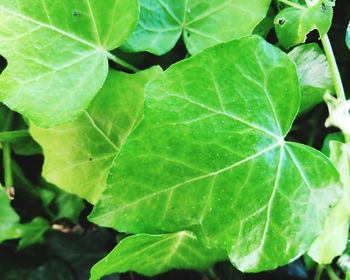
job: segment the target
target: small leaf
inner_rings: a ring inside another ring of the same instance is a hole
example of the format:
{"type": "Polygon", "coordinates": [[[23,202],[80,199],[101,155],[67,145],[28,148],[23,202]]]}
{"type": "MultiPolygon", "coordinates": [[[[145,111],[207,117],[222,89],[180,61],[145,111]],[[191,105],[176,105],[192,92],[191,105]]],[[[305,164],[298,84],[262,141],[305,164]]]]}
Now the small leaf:
{"type": "Polygon", "coordinates": [[[271,0],[251,0],[248,6],[245,0],[213,0],[209,1],[205,0],[179,0],[175,1],[171,0],[141,0],[141,10],[139,22],[135,30],[123,46],[126,50],[135,52],[144,51],[148,51],[157,55],[161,55],[171,50],[175,45],[182,33],[188,51],[192,54],[198,53],[204,49],[216,44],[251,34],[256,26],[265,16],[268,10],[271,0]]]}
{"type": "Polygon", "coordinates": [[[287,263],[304,253],[321,231],[331,206],[337,202],[341,186],[338,172],[329,159],[319,152],[309,147],[284,140],[298,111],[300,98],[299,85],[295,65],[284,53],[257,36],[251,36],[213,47],[189,59],[174,65],[146,86],[145,117],[128,139],[110,171],[108,186],[90,216],[90,220],[100,225],[110,227],[122,232],[155,234],[165,232],[174,232],[191,228],[208,248],[220,248],[226,250],[233,264],[243,271],[253,271],[268,270],[287,263]]]}
{"type": "Polygon", "coordinates": [[[332,92],[334,91],[333,82],[328,62],[322,51],[317,44],[305,44],[307,45],[302,45],[295,48],[287,55],[294,61],[296,65],[301,87],[301,97],[302,95],[300,112],[304,112],[312,108],[323,101],[324,94],[328,91],[332,92]]]}
{"type": "Polygon", "coordinates": [[[32,124],[30,131],[33,137],[43,148],[45,159],[43,170],[43,175],[45,179],[66,191],[77,195],[92,203],[96,202],[105,187],[105,180],[110,167],[121,146],[136,124],[137,125],[143,114],[144,88],[145,84],[160,73],[160,67],[155,67],[133,75],[110,70],[106,83],[86,111],[75,121],[51,129],[39,128],[32,124]]]}
{"type": "Polygon", "coordinates": [[[42,242],[44,240],[43,235],[50,227],[50,224],[45,220],[39,217],[37,217],[28,223],[22,224],[18,227],[21,232],[21,238],[19,243],[18,250],[24,249],[24,248],[34,244],[42,242]]]}
{"type": "Polygon", "coordinates": [[[10,204],[10,201],[6,193],[4,188],[0,185],[0,239],[0,243],[6,240],[19,238],[21,234],[20,230],[18,229],[19,217],[10,204]]]}
{"type": "Polygon", "coordinates": [[[8,61],[8,66],[1,75],[0,82],[0,100],[13,110],[18,111],[39,126],[54,126],[71,120],[81,114],[101,87],[107,76],[108,68],[107,51],[117,48],[131,32],[136,24],[138,15],[138,0],[107,0],[103,1],[79,0],[60,2],[52,0],[35,1],[30,3],[26,0],[0,0],[0,52],[8,61]]]}
{"type": "Polygon", "coordinates": [[[64,218],[71,220],[74,223],[78,223],[79,217],[82,210],[84,209],[85,205],[81,198],[73,194],[68,193],[58,189],[58,191],[54,200],[54,202],[57,206],[58,211],[54,217],[55,220],[58,220],[64,218]]]}
{"type": "Polygon", "coordinates": [[[225,255],[221,250],[209,250],[202,244],[198,240],[191,232],[182,231],[177,233],[156,235],[140,234],[128,237],[124,239],[103,259],[93,266],[91,273],[91,280],[96,280],[106,275],[118,272],[120,273],[130,271],[134,271],[148,276],[152,276],[169,270],[178,268],[187,269],[205,269],[209,267],[215,262],[219,260],[223,260],[225,255]]]}
{"type": "Polygon", "coordinates": [[[317,262],[321,264],[328,264],[332,263],[333,259],[343,253],[346,247],[348,238],[350,211],[350,176],[349,172],[350,160],[349,162],[350,154],[350,146],[337,141],[330,141],[331,157],[332,160],[340,172],[344,190],[342,199],[339,202],[332,210],[326,221],[324,229],[321,235],[314,242],[308,252],[309,255],[317,262]]]}
{"type": "Polygon", "coordinates": [[[329,0],[320,0],[309,8],[302,7],[299,9],[292,7],[283,10],[275,17],[275,27],[278,39],[282,46],[287,49],[291,47],[305,42],[309,33],[313,30],[317,29],[321,38],[328,32],[332,22],[334,1],[329,0]]]}

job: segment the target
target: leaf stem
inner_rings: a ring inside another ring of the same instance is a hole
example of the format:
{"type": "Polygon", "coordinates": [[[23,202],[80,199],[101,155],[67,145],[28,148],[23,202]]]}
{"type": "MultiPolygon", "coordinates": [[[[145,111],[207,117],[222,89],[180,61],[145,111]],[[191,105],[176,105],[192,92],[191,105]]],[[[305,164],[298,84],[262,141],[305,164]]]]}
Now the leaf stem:
{"type": "Polygon", "coordinates": [[[329,64],[335,88],[336,94],[338,98],[344,101],[346,100],[346,97],[342,81],[340,74],[335,57],[330,41],[328,35],[324,35],[321,39],[322,44],[329,64]]]}
{"type": "Polygon", "coordinates": [[[331,280],[340,280],[340,279],[336,274],[330,265],[326,265],[328,266],[325,266],[325,269],[330,279],[331,280]]]}
{"type": "Polygon", "coordinates": [[[287,5],[291,7],[293,7],[300,10],[304,10],[306,9],[305,7],[291,1],[287,0],[278,0],[278,1],[287,5]]]}
{"type": "Polygon", "coordinates": [[[140,71],[140,70],[127,62],[113,54],[109,52],[107,52],[107,55],[108,59],[109,59],[120,65],[129,70],[133,72],[137,72],[140,71]]]}
{"type": "Polygon", "coordinates": [[[28,131],[26,130],[18,130],[14,131],[8,131],[0,132],[0,142],[4,143],[8,142],[11,143],[18,140],[29,137],[30,135],[28,131]]]}
{"type": "Polygon", "coordinates": [[[324,266],[319,264],[317,267],[315,275],[314,280],[320,280],[324,269],[324,266]]]}
{"type": "Polygon", "coordinates": [[[3,157],[4,175],[4,181],[6,189],[13,187],[12,166],[11,168],[11,148],[10,143],[7,142],[3,144],[3,157]]]}

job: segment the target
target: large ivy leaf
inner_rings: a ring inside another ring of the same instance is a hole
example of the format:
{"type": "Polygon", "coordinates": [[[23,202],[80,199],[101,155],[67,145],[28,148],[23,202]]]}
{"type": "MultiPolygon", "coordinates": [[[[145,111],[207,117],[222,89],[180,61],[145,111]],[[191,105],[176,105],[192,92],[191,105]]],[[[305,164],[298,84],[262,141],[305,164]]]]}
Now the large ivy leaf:
{"type": "Polygon", "coordinates": [[[328,264],[332,262],[334,258],[342,254],[347,245],[349,228],[350,208],[350,178],[349,169],[350,163],[349,158],[350,152],[349,145],[336,141],[331,141],[330,144],[331,158],[340,172],[344,190],[342,199],[340,201],[332,210],[326,221],[324,230],[320,236],[315,241],[312,245],[308,253],[316,262],[323,264],[328,264]]]}
{"type": "Polygon", "coordinates": [[[0,185],[0,243],[6,240],[10,239],[14,239],[20,237],[21,233],[21,232],[17,226],[19,222],[19,217],[10,204],[10,201],[6,193],[4,188],[0,185]]]}
{"type": "Polygon", "coordinates": [[[106,176],[114,158],[119,152],[121,146],[133,128],[139,121],[143,113],[144,95],[144,87],[146,83],[160,73],[160,67],[155,67],[133,75],[110,70],[109,75],[103,87],[86,111],[75,121],[53,128],[48,129],[31,126],[30,131],[35,140],[42,146],[45,157],[43,176],[50,182],[68,192],[76,194],[94,204],[104,189],[106,176]]]}
{"type": "Polygon", "coordinates": [[[78,116],[88,105],[103,84],[108,72],[108,51],[119,46],[134,28],[138,17],[138,0],[108,0],[104,1],[76,0],[61,2],[53,0],[47,0],[31,2],[24,0],[0,0],[0,52],[8,61],[8,66],[2,74],[0,80],[0,100],[12,109],[21,113],[40,126],[53,126],[70,120],[78,116]]]}
{"type": "Polygon", "coordinates": [[[139,22],[135,30],[123,46],[127,51],[147,51],[159,55],[163,54],[171,50],[178,40],[182,33],[188,50],[192,54],[197,53],[206,48],[224,41],[235,39],[252,33],[257,24],[264,18],[268,10],[271,0],[252,0],[248,1],[240,0],[180,0],[176,1],[170,0],[141,0],[141,10],[139,22]]]}
{"type": "Polygon", "coordinates": [[[328,91],[334,92],[333,82],[328,62],[323,52],[317,44],[306,44],[294,48],[288,55],[296,64],[301,87],[301,103],[300,112],[303,112],[322,102],[324,94],[328,91]]]}
{"type": "Polygon", "coordinates": [[[161,273],[174,268],[199,269],[203,269],[207,268],[215,262],[223,259],[224,253],[220,250],[209,250],[202,244],[198,240],[191,232],[182,231],[177,233],[154,235],[144,234],[140,234],[128,237],[124,239],[103,259],[93,266],[91,273],[91,280],[100,279],[102,276],[118,272],[120,273],[130,271],[135,271],[142,274],[150,276],[161,273]]]}
{"type": "Polygon", "coordinates": [[[312,6],[308,8],[300,6],[300,9],[292,7],[285,9],[278,13],[275,19],[275,27],[278,39],[282,46],[287,49],[291,47],[305,42],[308,34],[313,30],[318,30],[320,37],[324,36],[328,31],[331,26],[333,14],[333,10],[334,2],[330,0],[319,0],[312,6]]]}
{"type": "Polygon", "coordinates": [[[252,36],[213,47],[189,59],[171,67],[146,87],[146,101],[145,118],[127,141],[110,171],[107,188],[90,216],[92,222],[128,233],[148,233],[175,232],[185,229],[194,231],[209,248],[226,248],[233,265],[244,271],[260,271],[282,265],[303,254],[322,230],[325,218],[338,199],[340,184],[338,172],[328,158],[310,147],[284,140],[298,111],[300,99],[299,84],[294,63],[282,52],[259,37],[252,36]]]}

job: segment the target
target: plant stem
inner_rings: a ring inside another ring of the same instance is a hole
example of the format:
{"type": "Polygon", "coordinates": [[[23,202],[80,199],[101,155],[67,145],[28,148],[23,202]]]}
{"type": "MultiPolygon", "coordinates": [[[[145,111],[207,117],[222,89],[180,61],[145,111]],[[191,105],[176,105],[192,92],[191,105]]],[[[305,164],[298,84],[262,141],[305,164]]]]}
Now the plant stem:
{"type": "Polygon", "coordinates": [[[4,181],[6,189],[13,187],[13,181],[11,163],[11,150],[10,143],[7,142],[3,144],[3,157],[4,175],[4,181]]]}
{"type": "Polygon", "coordinates": [[[287,5],[291,7],[293,7],[300,10],[304,10],[306,9],[305,7],[298,4],[290,1],[288,0],[278,0],[278,1],[287,5]]]}
{"type": "Polygon", "coordinates": [[[0,132],[0,142],[4,143],[7,142],[11,142],[9,143],[16,141],[30,136],[29,132],[26,130],[18,130],[14,131],[8,131],[0,132]]]}
{"type": "Polygon", "coordinates": [[[127,62],[120,58],[119,58],[113,54],[109,52],[107,52],[107,55],[108,59],[109,59],[120,65],[129,70],[133,72],[137,72],[140,71],[140,70],[127,62]]]}
{"type": "Polygon", "coordinates": [[[336,274],[330,265],[327,265],[325,268],[328,275],[330,279],[331,280],[340,280],[340,279],[336,274]]]}
{"type": "Polygon", "coordinates": [[[324,266],[319,264],[317,267],[315,275],[314,280],[320,280],[324,269],[324,266]]]}
{"type": "Polygon", "coordinates": [[[337,97],[345,102],[346,98],[345,92],[344,90],[342,80],[340,74],[334,54],[328,35],[324,35],[321,39],[322,44],[329,64],[334,84],[337,97]]]}

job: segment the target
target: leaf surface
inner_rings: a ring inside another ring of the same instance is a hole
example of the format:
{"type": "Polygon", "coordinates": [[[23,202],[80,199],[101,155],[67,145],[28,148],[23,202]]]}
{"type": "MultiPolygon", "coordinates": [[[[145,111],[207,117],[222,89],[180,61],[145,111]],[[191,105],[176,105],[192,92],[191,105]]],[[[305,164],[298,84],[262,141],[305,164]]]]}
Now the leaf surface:
{"type": "Polygon", "coordinates": [[[0,100],[13,110],[18,111],[39,126],[54,126],[71,120],[81,114],[101,87],[107,76],[108,68],[107,51],[118,47],[131,32],[136,24],[138,15],[138,0],[108,0],[104,1],[88,0],[76,0],[61,2],[53,0],[47,0],[31,2],[24,0],[15,1],[9,0],[0,0],[0,52],[8,61],[8,66],[1,75],[0,82],[0,100]]]}
{"type": "Polygon", "coordinates": [[[45,179],[68,192],[76,194],[94,204],[105,187],[105,180],[109,169],[115,156],[119,153],[120,148],[129,134],[142,117],[144,100],[144,86],[151,79],[156,77],[161,71],[159,67],[155,67],[133,75],[110,70],[109,75],[103,87],[86,111],[75,121],[53,128],[46,129],[32,125],[30,131],[34,139],[42,146],[45,157],[43,172],[45,179]]]}
{"type": "Polygon", "coordinates": [[[192,230],[208,248],[225,248],[233,264],[243,271],[256,271],[272,269],[289,262],[304,253],[321,231],[330,206],[334,205],[339,197],[340,183],[339,174],[328,158],[310,147],[284,140],[298,111],[300,99],[299,84],[294,63],[282,52],[259,37],[252,36],[216,46],[171,67],[146,87],[145,118],[128,139],[119,156],[112,166],[108,180],[108,187],[90,215],[90,220],[100,225],[114,228],[121,232],[153,234],[185,230],[192,230]]]}
{"type": "Polygon", "coordinates": [[[235,39],[246,35],[250,35],[256,26],[265,16],[268,10],[271,0],[252,0],[248,1],[238,0],[214,0],[210,1],[202,0],[140,0],[141,10],[139,23],[134,31],[123,46],[126,50],[135,52],[146,51],[160,55],[172,50],[182,33],[187,49],[191,54],[195,54],[206,48],[224,41],[235,39]]]}
{"type": "Polygon", "coordinates": [[[18,248],[20,250],[25,248],[29,246],[43,241],[44,240],[43,236],[46,231],[50,228],[50,225],[46,220],[39,217],[36,217],[31,221],[27,223],[19,225],[19,229],[21,232],[21,237],[18,248]]]}
{"type": "Polygon", "coordinates": [[[19,217],[10,204],[10,201],[6,193],[4,188],[0,185],[0,242],[2,242],[6,240],[13,239],[20,237],[21,233],[17,226],[19,222],[19,217]]]}
{"type": "Polygon", "coordinates": [[[224,253],[220,250],[212,250],[208,249],[202,244],[198,240],[191,232],[182,231],[177,233],[155,235],[143,234],[139,234],[128,237],[124,239],[103,259],[93,266],[91,273],[91,280],[99,279],[103,276],[114,273],[119,272],[135,271],[144,275],[151,276],[173,269],[179,268],[186,269],[206,269],[215,262],[223,259],[224,253]]]}
{"type": "Polygon", "coordinates": [[[293,7],[287,8],[278,13],[275,19],[275,27],[278,39],[282,46],[287,49],[291,47],[305,42],[308,34],[314,30],[318,30],[320,37],[324,36],[328,31],[331,26],[333,14],[333,9],[334,3],[330,0],[319,0],[311,7],[307,8],[302,6],[298,9],[293,7]]]}
{"type": "Polygon", "coordinates": [[[333,92],[334,88],[331,74],[328,62],[323,52],[317,44],[306,44],[294,48],[288,55],[296,63],[301,89],[301,103],[300,112],[304,112],[312,108],[323,101],[323,97],[327,90],[328,91],[333,92]]]}
{"type": "Polygon", "coordinates": [[[332,210],[326,221],[324,229],[321,235],[313,243],[308,253],[315,261],[321,264],[330,264],[334,258],[342,254],[347,245],[348,238],[350,211],[350,176],[349,172],[350,162],[349,160],[350,156],[350,150],[349,145],[336,141],[331,141],[330,143],[331,159],[338,168],[343,184],[343,194],[342,198],[336,206],[332,210]]]}

